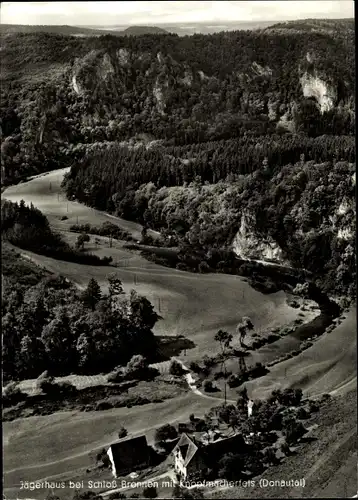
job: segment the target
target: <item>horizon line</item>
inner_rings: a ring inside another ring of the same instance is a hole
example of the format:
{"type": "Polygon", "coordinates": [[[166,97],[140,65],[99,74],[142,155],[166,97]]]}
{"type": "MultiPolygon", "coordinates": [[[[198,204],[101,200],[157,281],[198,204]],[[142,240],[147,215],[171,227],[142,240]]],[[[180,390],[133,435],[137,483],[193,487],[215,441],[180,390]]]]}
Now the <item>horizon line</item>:
{"type": "Polygon", "coordinates": [[[156,22],[155,24],[147,23],[102,24],[35,24],[13,23],[0,23],[3,26],[7,25],[10,26],[51,26],[84,27],[93,26],[104,27],[127,26],[139,26],[156,27],[162,25],[170,26],[185,25],[193,25],[191,24],[200,25],[206,25],[209,23],[223,23],[227,24],[244,23],[272,23],[277,24],[285,22],[309,21],[310,20],[328,20],[332,21],[337,20],[355,20],[355,16],[351,17],[314,17],[304,18],[271,20],[235,20],[201,21],[172,22],[156,22]]]}

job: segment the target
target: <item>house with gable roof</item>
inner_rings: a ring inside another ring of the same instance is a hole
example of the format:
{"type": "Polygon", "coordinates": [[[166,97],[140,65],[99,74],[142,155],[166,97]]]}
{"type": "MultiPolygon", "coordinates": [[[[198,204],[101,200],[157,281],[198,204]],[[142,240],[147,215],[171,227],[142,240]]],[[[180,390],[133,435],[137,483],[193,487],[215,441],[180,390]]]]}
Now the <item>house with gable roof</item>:
{"type": "Polygon", "coordinates": [[[174,459],[174,470],[184,479],[208,469],[215,470],[220,459],[227,453],[245,453],[247,446],[241,434],[239,434],[229,437],[215,439],[215,435],[211,438],[216,440],[204,439],[183,433],[172,452],[174,459]]]}

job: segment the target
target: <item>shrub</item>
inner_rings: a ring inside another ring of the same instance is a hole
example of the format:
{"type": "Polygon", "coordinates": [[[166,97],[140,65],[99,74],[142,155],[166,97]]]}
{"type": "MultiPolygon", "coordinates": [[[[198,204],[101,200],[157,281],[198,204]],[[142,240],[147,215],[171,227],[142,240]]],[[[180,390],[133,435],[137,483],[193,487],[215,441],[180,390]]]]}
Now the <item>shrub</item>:
{"type": "Polygon", "coordinates": [[[102,411],[107,410],[113,408],[113,404],[107,401],[98,401],[95,408],[96,411],[102,411]]]}
{"type": "Polygon", "coordinates": [[[286,441],[282,443],[280,447],[281,451],[287,456],[290,455],[291,451],[289,446],[286,441]]]}
{"type": "Polygon", "coordinates": [[[308,418],[309,416],[306,410],[302,407],[299,407],[296,415],[298,419],[303,420],[308,418]]]}
{"type": "Polygon", "coordinates": [[[203,363],[206,368],[209,369],[215,365],[215,358],[204,355],[203,359],[203,363]]]}
{"type": "Polygon", "coordinates": [[[276,456],[276,452],[274,448],[273,447],[269,447],[265,450],[264,457],[264,462],[269,465],[275,465],[278,461],[276,456]]]}
{"type": "Polygon", "coordinates": [[[45,378],[40,378],[38,379],[36,384],[37,388],[43,392],[45,394],[50,394],[56,392],[56,385],[57,385],[54,381],[54,377],[43,377],[45,378]]]}
{"type": "Polygon", "coordinates": [[[134,355],[131,359],[127,364],[124,370],[124,374],[125,378],[131,380],[135,379],[144,380],[151,380],[159,375],[159,371],[155,368],[149,367],[147,360],[141,355],[134,355]]]}
{"type": "Polygon", "coordinates": [[[203,261],[199,263],[198,269],[200,273],[206,273],[210,272],[210,266],[206,263],[208,262],[203,261]]]}
{"type": "Polygon", "coordinates": [[[191,362],[189,366],[190,370],[197,374],[201,372],[201,368],[198,363],[194,362],[191,362]]]}
{"type": "Polygon", "coordinates": [[[252,370],[250,372],[251,377],[257,377],[261,376],[265,374],[267,370],[266,370],[265,366],[258,362],[259,363],[256,363],[252,370]]]}
{"type": "Polygon", "coordinates": [[[173,426],[169,424],[165,424],[165,425],[157,429],[155,433],[155,442],[158,443],[169,440],[171,440],[175,439],[178,435],[177,431],[174,426],[173,426]]]}
{"type": "Polygon", "coordinates": [[[121,427],[118,432],[118,438],[121,439],[127,436],[128,434],[128,432],[126,428],[122,427],[121,427]]]}
{"type": "Polygon", "coordinates": [[[306,430],[301,422],[296,421],[294,418],[290,417],[288,419],[284,420],[284,434],[286,438],[286,442],[289,444],[292,444],[296,442],[305,434],[306,430]]]}
{"type": "Polygon", "coordinates": [[[327,401],[331,399],[331,395],[327,393],[326,393],[322,395],[321,400],[323,402],[327,401]]]}
{"type": "Polygon", "coordinates": [[[319,410],[319,406],[317,402],[310,400],[309,403],[309,411],[312,413],[318,412],[319,410]]]}
{"type": "Polygon", "coordinates": [[[230,376],[227,383],[230,388],[238,387],[241,383],[241,377],[233,374],[233,375],[230,376]]]}
{"type": "Polygon", "coordinates": [[[200,419],[196,421],[195,426],[195,431],[198,432],[203,432],[206,428],[206,423],[204,419],[200,419]]]}
{"type": "Polygon", "coordinates": [[[183,375],[184,371],[183,367],[182,366],[178,361],[174,360],[173,360],[170,365],[169,372],[170,374],[175,376],[179,376],[183,375]]]}
{"type": "Polygon", "coordinates": [[[205,392],[213,392],[215,390],[213,385],[212,381],[208,380],[205,380],[203,383],[203,387],[205,392]]]}
{"type": "Polygon", "coordinates": [[[272,343],[276,341],[280,338],[280,336],[275,334],[270,334],[267,339],[267,343],[272,343]]]}
{"type": "Polygon", "coordinates": [[[10,382],[3,388],[2,393],[2,401],[4,406],[8,406],[14,404],[15,404],[26,398],[26,395],[21,391],[16,382],[10,382]]]}

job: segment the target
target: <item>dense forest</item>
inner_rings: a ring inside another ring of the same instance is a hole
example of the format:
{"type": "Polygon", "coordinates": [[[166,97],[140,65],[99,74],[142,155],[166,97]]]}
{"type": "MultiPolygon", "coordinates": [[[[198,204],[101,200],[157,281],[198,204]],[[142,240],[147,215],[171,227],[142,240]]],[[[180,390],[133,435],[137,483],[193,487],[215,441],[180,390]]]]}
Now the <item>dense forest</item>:
{"type": "Polygon", "coordinates": [[[354,128],[354,31],[347,21],[339,36],[332,36],[331,29],[311,32],[271,28],[255,31],[241,31],[180,37],[173,34],[155,34],[132,37],[105,36],[82,38],[43,33],[15,34],[2,35],[1,101],[2,159],[2,178],[6,185],[32,174],[72,165],[83,152],[98,148],[100,144],[137,140],[152,144],[158,142],[178,146],[249,136],[259,138],[278,132],[304,134],[312,137],[323,135],[353,135],[354,128]]]}
{"type": "Polygon", "coordinates": [[[133,355],[141,354],[149,359],[156,353],[156,342],[152,329],[159,317],[148,300],[133,291],[128,295],[124,294],[120,281],[115,274],[108,276],[109,291],[107,295],[102,294],[99,285],[94,279],[90,280],[86,289],[81,293],[65,278],[47,273],[24,261],[6,246],[2,250],[2,256],[5,263],[3,268],[2,313],[2,364],[4,381],[38,377],[45,369],[51,376],[56,376],[77,373],[93,374],[108,370],[127,363],[133,355]]]}

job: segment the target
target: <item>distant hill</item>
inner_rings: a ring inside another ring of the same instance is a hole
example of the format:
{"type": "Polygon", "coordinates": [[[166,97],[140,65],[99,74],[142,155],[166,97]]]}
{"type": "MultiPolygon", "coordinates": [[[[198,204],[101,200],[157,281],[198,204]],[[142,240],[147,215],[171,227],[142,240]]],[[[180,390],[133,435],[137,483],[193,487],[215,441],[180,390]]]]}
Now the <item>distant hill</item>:
{"type": "Polygon", "coordinates": [[[167,34],[168,32],[164,29],[154,26],[132,26],[119,33],[121,33],[127,35],[136,35],[159,34],[167,34]]]}
{"type": "Polygon", "coordinates": [[[279,31],[289,33],[301,32],[322,33],[329,34],[331,35],[348,34],[354,35],[355,29],[355,21],[351,18],[345,18],[343,19],[304,19],[277,23],[272,25],[267,28],[268,31],[279,31]]]}
{"type": "Polygon", "coordinates": [[[116,30],[106,30],[98,28],[92,28],[63,25],[26,25],[2,24],[0,27],[0,34],[4,35],[18,33],[46,33],[81,37],[110,35],[117,36],[124,36],[131,35],[135,36],[149,34],[164,34],[168,32],[164,29],[153,26],[132,26],[120,31],[116,30]]]}

